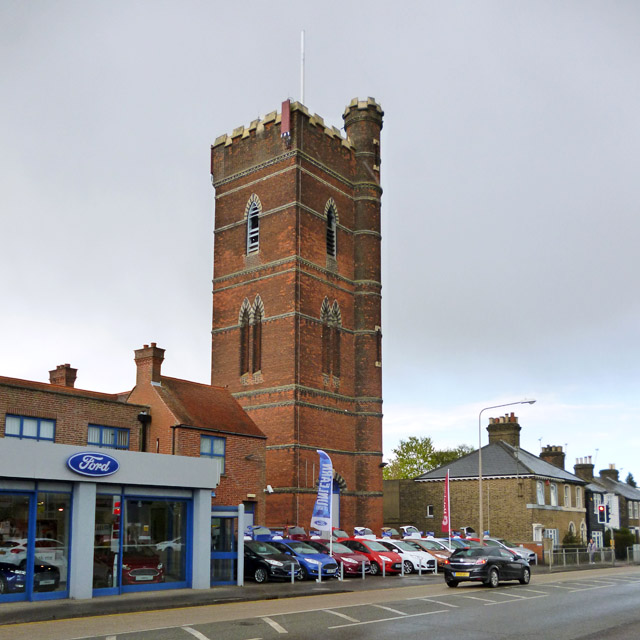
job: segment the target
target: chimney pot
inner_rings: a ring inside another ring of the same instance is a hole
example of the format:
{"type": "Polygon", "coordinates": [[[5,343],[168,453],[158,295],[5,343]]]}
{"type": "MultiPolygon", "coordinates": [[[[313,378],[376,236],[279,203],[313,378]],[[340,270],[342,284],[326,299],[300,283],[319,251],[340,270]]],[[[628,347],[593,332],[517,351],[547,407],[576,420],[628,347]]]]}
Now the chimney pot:
{"type": "Polygon", "coordinates": [[[134,350],[137,369],[136,382],[136,386],[142,386],[153,382],[157,383],[161,383],[161,368],[164,357],[165,350],[156,346],[156,343],[151,343],[151,346],[145,344],[142,349],[134,350]]]}
{"type": "Polygon", "coordinates": [[[73,388],[77,377],[77,369],[71,367],[67,362],[66,364],[57,365],[56,369],[49,371],[50,379],[50,384],[73,388]]]}

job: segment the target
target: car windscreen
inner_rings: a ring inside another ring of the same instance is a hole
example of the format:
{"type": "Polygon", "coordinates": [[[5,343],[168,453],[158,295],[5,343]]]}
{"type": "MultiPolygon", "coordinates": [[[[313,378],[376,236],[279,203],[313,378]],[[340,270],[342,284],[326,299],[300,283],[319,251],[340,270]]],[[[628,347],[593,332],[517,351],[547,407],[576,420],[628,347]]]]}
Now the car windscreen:
{"type": "Polygon", "coordinates": [[[466,549],[458,549],[451,555],[450,560],[452,563],[456,560],[468,558],[474,558],[489,555],[490,550],[486,548],[468,548],[466,549]]]}
{"type": "Polygon", "coordinates": [[[350,536],[345,531],[337,529],[334,529],[332,533],[333,533],[333,536],[340,538],[347,538],[350,536]]]}
{"type": "Polygon", "coordinates": [[[512,548],[517,548],[518,545],[504,539],[499,539],[499,542],[503,544],[504,546],[512,548]]]}
{"type": "Polygon", "coordinates": [[[386,552],[390,550],[382,544],[376,541],[368,540],[367,539],[365,546],[369,548],[371,551],[380,552],[386,552]]]}
{"type": "Polygon", "coordinates": [[[354,553],[353,550],[341,543],[335,542],[332,545],[332,549],[334,553],[354,553]]]}
{"type": "Polygon", "coordinates": [[[306,535],[304,528],[300,527],[292,527],[287,530],[287,531],[289,535],[306,535]]]}
{"type": "Polygon", "coordinates": [[[256,541],[245,541],[245,547],[246,547],[259,555],[277,555],[281,553],[278,549],[268,543],[256,541]]]}
{"type": "Polygon", "coordinates": [[[304,542],[294,541],[296,542],[288,542],[287,546],[294,550],[296,553],[305,554],[315,554],[319,553],[317,549],[315,549],[309,545],[304,542]]]}
{"type": "Polygon", "coordinates": [[[393,545],[405,551],[414,551],[417,549],[407,542],[408,541],[397,540],[395,541],[394,541],[393,545]]]}

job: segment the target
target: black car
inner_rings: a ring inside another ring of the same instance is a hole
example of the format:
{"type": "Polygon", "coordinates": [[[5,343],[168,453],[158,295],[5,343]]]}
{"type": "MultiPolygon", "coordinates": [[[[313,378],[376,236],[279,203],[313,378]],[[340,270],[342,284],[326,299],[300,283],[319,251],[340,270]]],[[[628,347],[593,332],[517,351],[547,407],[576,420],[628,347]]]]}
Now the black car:
{"type": "Polygon", "coordinates": [[[267,542],[254,540],[244,542],[244,577],[251,577],[258,583],[263,583],[270,579],[291,579],[291,573],[293,569],[295,578],[300,579],[301,571],[298,561],[290,555],[286,555],[267,542]]]}
{"type": "Polygon", "coordinates": [[[476,581],[481,582],[491,587],[497,587],[500,581],[517,580],[522,584],[528,584],[530,580],[530,568],[528,562],[507,549],[497,547],[482,546],[456,550],[443,564],[445,583],[450,587],[457,587],[460,581],[476,581]]]}

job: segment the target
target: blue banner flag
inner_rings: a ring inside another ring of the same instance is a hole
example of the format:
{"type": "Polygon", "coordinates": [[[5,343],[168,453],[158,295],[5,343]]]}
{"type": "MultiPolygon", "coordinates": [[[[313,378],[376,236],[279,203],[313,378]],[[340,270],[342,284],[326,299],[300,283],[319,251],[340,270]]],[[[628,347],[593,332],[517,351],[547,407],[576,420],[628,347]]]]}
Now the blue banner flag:
{"type": "Polygon", "coordinates": [[[332,516],[331,512],[332,504],[333,471],[331,459],[324,451],[316,450],[320,457],[320,466],[317,498],[315,503],[311,520],[311,528],[323,531],[331,531],[332,525],[332,516]]]}

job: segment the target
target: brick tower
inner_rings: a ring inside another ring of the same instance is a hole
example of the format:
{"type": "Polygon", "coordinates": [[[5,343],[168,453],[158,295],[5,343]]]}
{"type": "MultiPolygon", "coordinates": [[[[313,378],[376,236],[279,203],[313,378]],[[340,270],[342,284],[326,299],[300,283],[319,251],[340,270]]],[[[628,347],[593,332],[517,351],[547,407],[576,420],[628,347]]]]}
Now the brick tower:
{"type": "Polygon", "coordinates": [[[300,104],[284,101],[281,110],[217,138],[212,148],[211,170],[215,196],[215,230],[212,337],[212,384],[227,386],[267,437],[267,481],[274,490],[267,497],[267,526],[300,525],[308,529],[316,493],[319,448],[330,454],[334,468],[334,523],[350,530],[356,524],[380,529],[382,522],[381,255],[380,210],[380,136],[383,112],[372,98],[365,101],[352,100],[344,113],[346,138],[300,104]]]}

